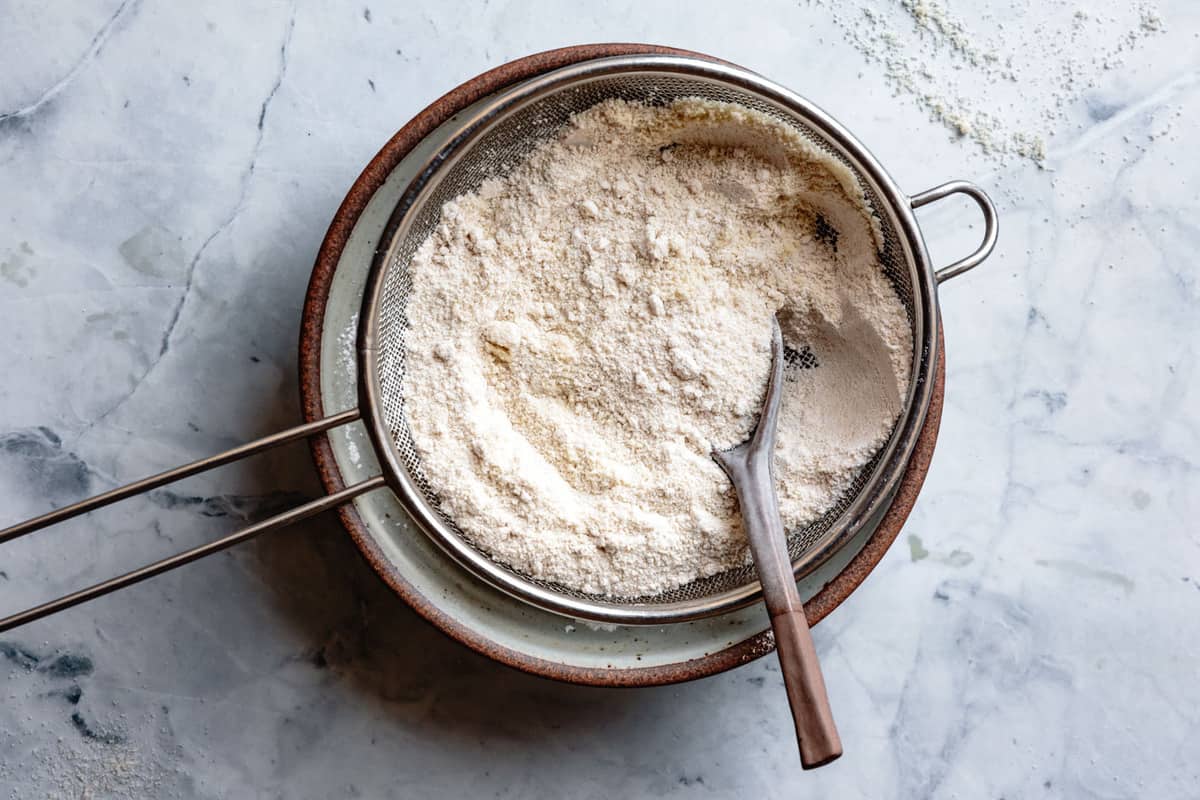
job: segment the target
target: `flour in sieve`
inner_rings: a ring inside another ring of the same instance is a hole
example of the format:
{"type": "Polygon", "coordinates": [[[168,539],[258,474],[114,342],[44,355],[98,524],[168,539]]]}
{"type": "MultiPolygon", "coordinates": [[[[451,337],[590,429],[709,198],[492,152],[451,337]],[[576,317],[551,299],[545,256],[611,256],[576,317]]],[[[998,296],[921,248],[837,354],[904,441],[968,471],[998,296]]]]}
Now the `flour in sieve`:
{"type": "Polygon", "coordinates": [[[878,262],[878,230],[853,175],[781,123],[740,107],[695,99],[652,108],[613,100],[576,115],[562,133],[503,176],[444,205],[439,225],[414,256],[403,389],[412,439],[443,509],[478,547],[525,574],[594,594],[633,597],[657,593],[747,562],[748,557],[733,490],[709,453],[745,440],[753,430],[769,373],[771,316],[778,311],[789,346],[808,349],[819,367],[787,373],[775,467],[782,518],[789,529],[812,520],[832,505],[889,434],[908,390],[912,343],[906,313],[878,262]]]}

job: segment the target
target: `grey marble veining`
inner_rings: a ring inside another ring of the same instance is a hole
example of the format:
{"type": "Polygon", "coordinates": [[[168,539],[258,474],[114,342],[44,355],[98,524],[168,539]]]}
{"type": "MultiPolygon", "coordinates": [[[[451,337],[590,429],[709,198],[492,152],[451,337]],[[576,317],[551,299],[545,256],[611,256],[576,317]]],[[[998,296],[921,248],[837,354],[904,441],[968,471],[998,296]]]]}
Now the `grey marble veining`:
{"type": "MultiPolygon", "coordinates": [[[[645,40],[711,52],[760,71],[808,96],[852,129],[912,193],[954,177],[977,180],[999,201],[1003,230],[996,256],[940,291],[947,338],[947,400],[936,459],[907,529],[867,583],[815,631],[848,755],[819,773],[800,773],[778,672],[771,658],[692,685],[633,691],[582,689],[521,675],[478,657],[421,622],[365,568],[333,518],[318,519],[0,638],[0,797],[905,797],[1195,797],[1200,779],[1200,464],[1200,289],[1198,285],[1200,18],[1187,0],[1159,3],[1165,29],[1070,104],[1044,165],[993,159],[934,123],[849,46],[821,4],[615,3],[181,4],[128,1],[11,5],[0,12],[0,525],[269,432],[299,420],[295,371],[299,310],[312,260],[330,217],[364,162],[416,111],[452,86],[501,61],[564,43],[645,40]]],[[[0,549],[0,598],[8,611],[207,539],[319,491],[304,447],[295,447],[169,488],[0,549]]],[[[940,262],[971,248],[980,232],[975,210],[949,202],[919,215],[940,262]]],[[[961,0],[952,7],[966,15],[986,4],[961,0]]]]}

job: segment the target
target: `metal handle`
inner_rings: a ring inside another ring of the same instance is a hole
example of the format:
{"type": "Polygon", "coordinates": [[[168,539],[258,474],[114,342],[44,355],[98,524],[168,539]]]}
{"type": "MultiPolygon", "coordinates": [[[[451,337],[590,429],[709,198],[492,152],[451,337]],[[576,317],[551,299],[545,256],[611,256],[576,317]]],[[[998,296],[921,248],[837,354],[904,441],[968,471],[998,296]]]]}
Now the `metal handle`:
{"type": "MultiPolygon", "coordinates": [[[[220,551],[264,533],[278,529],[343,504],[361,494],[385,486],[383,476],[376,476],[254,524],[207,544],[199,546],[73,593],[0,619],[0,633],[125,587],[220,551]]],[[[12,526],[0,531],[0,544],[158,487],[296,440],[314,435],[360,419],[359,410],[353,409],[323,419],[297,426],[226,451],[149,477],[12,526]]]]}
{"type": "Polygon", "coordinates": [[[764,404],[754,435],[745,443],[726,451],[714,451],[713,456],[729,477],[736,491],[743,521],[771,622],[782,673],[797,735],[803,769],[814,769],[842,756],[842,747],[830,706],[822,673],[796,583],[784,528],[780,517],[772,470],[775,436],[780,405],[783,363],[783,346],[779,323],[774,320],[772,345],[772,370],[764,404]]]}
{"type": "Polygon", "coordinates": [[[935,272],[935,278],[939,284],[970,270],[982,263],[992,252],[996,244],[998,232],[998,215],[994,205],[986,193],[976,185],[967,181],[958,180],[946,183],[910,197],[911,208],[916,209],[954,194],[964,194],[975,201],[983,214],[985,225],[983,242],[973,253],[935,272]]]}

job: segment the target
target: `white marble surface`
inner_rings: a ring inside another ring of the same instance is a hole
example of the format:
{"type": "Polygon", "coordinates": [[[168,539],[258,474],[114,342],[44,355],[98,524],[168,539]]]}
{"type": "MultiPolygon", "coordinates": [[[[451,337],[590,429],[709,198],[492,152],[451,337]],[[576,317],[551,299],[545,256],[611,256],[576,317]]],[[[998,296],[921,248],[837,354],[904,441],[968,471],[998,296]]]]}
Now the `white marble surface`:
{"type": "MultiPolygon", "coordinates": [[[[812,98],[858,134],[910,192],[956,177],[977,180],[997,198],[1004,228],[993,260],[942,289],[948,356],[947,402],[937,457],[909,526],[872,578],[816,632],[848,754],[819,773],[799,771],[777,671],[771,659],[687,686],[631,691],[582,689],[521,675],[476,656],[421,622],[366,569],[332,517],[309,523],[0,638],[0,797],[905,797],[1195,797],[1200,776],[1200,462],[1198,115],[1200,111],[1200,15],[1191,0],[1159,3],[1164,30],[1129,47],[1120,66],[1086,75],[1053,124],[1045,170],[1021,158],[999,159],[950,134],[852,45],[827,4],[617,3],[319,3],[0,2],[0,522],[7,523],[297,421],[295,359],[300,305],[315,249],[347,185],[386,138],[432,98],[491,65],[551,46],[597,40],[647,40],[706,51],[752,67],[812,98]]],[[[122,505],[0,550],[0,598],[6,611],[210,537],[318,489],[304,448],[296,448],[122,505]]],[[[920,215],[940,261],[971,247],[980,230],[972,208],[952,203],[920,215]]],[[[1050,72],[1064,53],[1108,46],[1085,36],[1042,53],[1021,47],[1023,21],[1007,28],[1012,47],[1050,72]]],[[[955,1],[955,14],[983,27],[1004,14],[1004,4],[955,1]]]]}

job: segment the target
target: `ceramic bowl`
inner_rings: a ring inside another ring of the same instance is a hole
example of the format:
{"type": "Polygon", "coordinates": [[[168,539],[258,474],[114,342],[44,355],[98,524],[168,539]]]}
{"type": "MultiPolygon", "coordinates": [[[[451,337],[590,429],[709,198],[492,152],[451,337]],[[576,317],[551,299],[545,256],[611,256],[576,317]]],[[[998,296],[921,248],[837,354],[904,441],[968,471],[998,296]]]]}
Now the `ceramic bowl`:
{"type": "MultiPolygon", "coordinates": [[[[513,667],[555,679],[602,686],[646,686],[687,680],[714,674],[762,656],[774,650],[768,620],[760,603],[705,620],[661,626],[594,625],[535,608],[477,580],[413,525],[397,499],[389,491],[375,491],[341,508],[340,519],[376,573],[421,616],[470,648],[513,667]]],[[[300,345],[301,395],[306,420],[312,421],[357,405],[355,341],[359,311],[372,258],[396,201],[422,160],[445,142],[445,133],[457,118],[504,87],[552,69],[592,58],[633,53],[699,54],[648,45],[611,44],[563,48],[510,62],[464,83],[423,110],[388,142],[355,181],[334,218],[319,253],[306,298],[300,345]]],[[[849,596],[881,558],[897,535],[919,492],[934,448],[942,407],[945,366],[938,360],[932,401],[916,449],[892,502],[854,538],[799,583],[809,621],[815,625],[849,596]]],[[[381,471],[361,421],[312,438],[312,452],[325,487],[330,494],[381,471]]]]}

